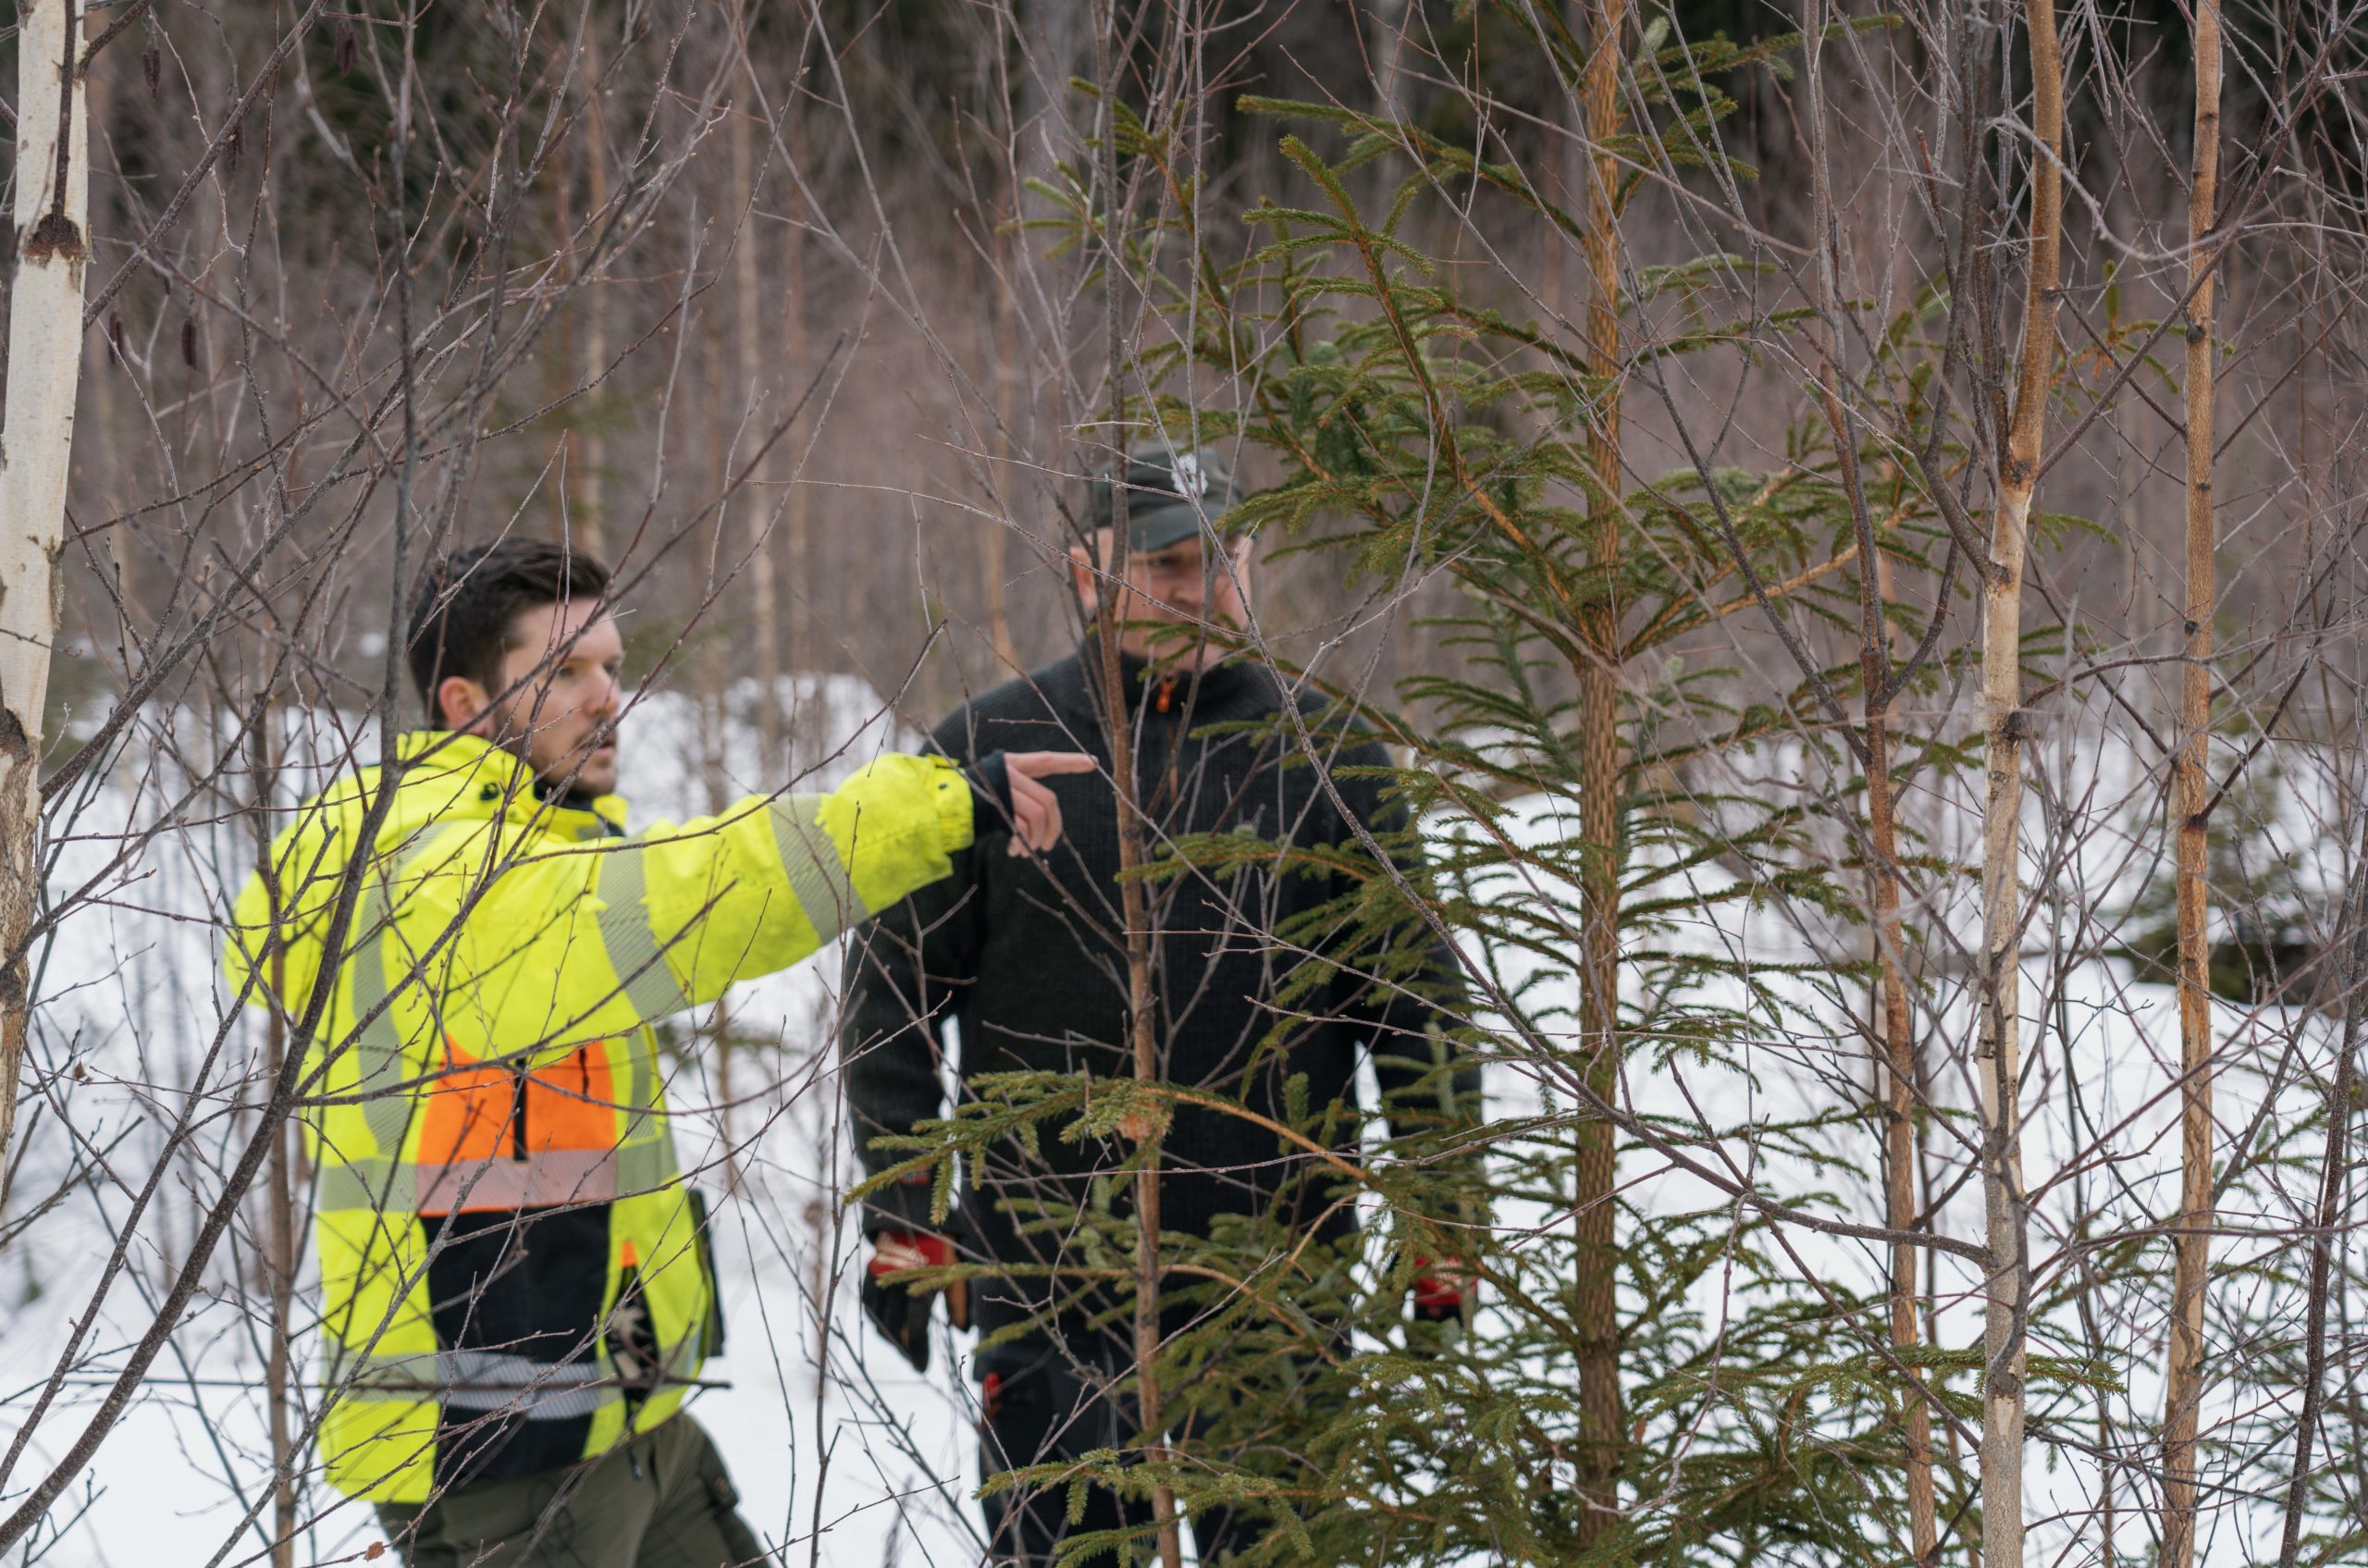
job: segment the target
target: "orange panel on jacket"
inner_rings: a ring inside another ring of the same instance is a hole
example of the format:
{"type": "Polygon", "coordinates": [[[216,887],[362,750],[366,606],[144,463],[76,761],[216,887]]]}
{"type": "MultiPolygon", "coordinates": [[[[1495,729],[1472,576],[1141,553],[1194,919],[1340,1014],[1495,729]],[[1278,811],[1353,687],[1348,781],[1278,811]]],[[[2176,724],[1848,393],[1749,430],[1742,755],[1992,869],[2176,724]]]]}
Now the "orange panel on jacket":
{"type": "Polygon", "coordinates": [[[447,1069],[422,1096],[426,1118],[416,1157],[417,1211],[425,1216],[487,1210],[552,1207],[612,1201],[618,1191],[615,1149],[620,1120],[605,1042],[593,1042],[539,1071],[482,1063],[447,1038],[447,1069]]]}

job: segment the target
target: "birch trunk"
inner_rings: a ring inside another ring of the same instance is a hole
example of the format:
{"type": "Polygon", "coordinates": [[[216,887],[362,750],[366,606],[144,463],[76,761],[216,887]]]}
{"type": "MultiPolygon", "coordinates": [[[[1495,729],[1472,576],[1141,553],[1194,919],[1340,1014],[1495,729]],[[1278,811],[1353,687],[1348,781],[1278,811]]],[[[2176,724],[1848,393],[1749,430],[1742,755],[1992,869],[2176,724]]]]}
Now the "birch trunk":
{"type": "MultiPolygon", "coordinates": [[[[1590,544],[1596,587],[1578,629],[1589,657],[1577,674],[1585,736],[1581,756],[1581,826],[1585,847],[1582,883],[1581,1020],[1583,1066],[1589,1090],[1607,1104],[1616,1100],[1619,1080],[1618,965],[1622,760],[1618,732],[1620,609],[1613,593],[1621,550],[1621,426],[1616,382],[1621,358],[1617,217],[1611,200],[1620,167],[1605,148],[1621,128],[1620,73],[1631,0],[1594,0],[1587,12],[1590,50],[1581,88],[1586,145],[1593,156],[1586,179],[1584,259],[1587,271],[1587,350],[1590,373],[1608,389],[1597,408],[1588,447],[1590,544]]],[[[1619,1524],[1617,1487],[1623,1439],[1616,1287],[1619,1261],[1615,1230],[1616,1144],[1610,1124],[1596,1119],[1578,1128],[1574,1175],[1578,1266],[1575,1304],[1581,1411],[1579,1543],[1583,1550],[1600,1542],[1619,1524]]]]}
{"type": "Polygon", "coordinates": [[[2206,822],[2213,626],[2216,595],[2213,483],[2214,407],[2214,278],[2206,249],[2215,204],[2221,79],[2221,33],[2218,0],[2198,0],[2195,29],[2196,90],[2189,217],[2190,295],[2186,329],[2185,438],[2187,469],[2185,648],[2174,779],[2178,980],[2182,1054],[2182,1199],[2177,1236],[2165,1391],[2164,1568],[2193,1568],[2196,1533],[2195,1451],[2202,1388],[2203,1321],[2213,1212],[2212,1109],[2206,822]]]}
{"type": "Polygon", "coordinates": [[[57,627],[59,556],[80,358],[83,277],[87,253],[87,118],[79,52],[82,31],[79,0],[31,0],[18,10],[15,237],[18,264],[11,295],[5,413],[0,413],[0,1160],[9,1152],[29,1021],[29,974],[24,947],[40,902],[40,764],[49,668],[57,627]]]}
{"type": "Polygon", "coordinates": [[[2022,1568],[2024,1545],[2023,1474],[2029,1270],[2019,1130],[2019,813],[2022,789],[2021,749],[2029,723],[2020,702],[2020,614],[2027,539],[2053,378],[2060,239],[2061,71],[2053,0],[2029,0],[2026,17],[2033,90],[2033,133],[2029,269],[2018,380],[2002,459],[1990,568],[1984,586],[1982,669],[1986,774],[1982,883],[1985,970],[1978,1063],[1983,1117],[1983,1177],[1991,1273],[1985,1286],[1984,1420],[1980,1452],[1983,1556],[1988,1568],[2022,1568]]]}

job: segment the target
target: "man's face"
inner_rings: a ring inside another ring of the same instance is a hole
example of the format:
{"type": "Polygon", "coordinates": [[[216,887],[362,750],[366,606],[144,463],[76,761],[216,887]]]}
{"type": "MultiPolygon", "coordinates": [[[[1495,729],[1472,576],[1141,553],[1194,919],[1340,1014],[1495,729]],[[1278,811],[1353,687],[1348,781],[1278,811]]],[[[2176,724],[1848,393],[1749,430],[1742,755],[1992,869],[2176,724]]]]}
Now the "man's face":
{"type": "Polygon", "coordinates": [[[467,677],[447,677],[438,691],[450,728],[479,734],[524,760],[539,782],[581,795],[609,794],[618,785],[615,727],[623,705],[621,635],[596,600],[548,604],[520,613],[511,624],[500,685],[490,694],[467,677]]]}
{"type": "MultiPolygon", "coordinates": [[[[1232,650],[1233,637],[1247,626],[1248,554],[1242,546],[1211,556],[1204,551],[1204,537],[1196,536],[1155,550],[1130,550],[1115,611],[1121,627],[1120,649],[1135,657],[1167,657],[1185,668],[1206,669],[1221,661],[1232,650]]],[[[1101,584],[1080,550],[1073,550],[1073,573],[1089,617],[1097,615],[1101,584]]],[[[1097,530],[1094,547],[1102,560],[1108,561],[1114,545],[1112,529],[1097,530]]]]}

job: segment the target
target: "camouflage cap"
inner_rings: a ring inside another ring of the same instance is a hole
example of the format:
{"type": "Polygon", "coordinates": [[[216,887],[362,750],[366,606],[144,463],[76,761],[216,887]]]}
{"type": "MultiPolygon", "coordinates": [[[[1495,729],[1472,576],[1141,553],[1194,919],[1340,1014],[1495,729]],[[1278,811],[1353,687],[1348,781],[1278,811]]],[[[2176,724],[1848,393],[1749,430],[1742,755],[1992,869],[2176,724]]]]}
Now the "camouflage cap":
{"type": "MultiPolygon", "coordinates": [[[[1198,534],[1203,518],[1215,527],[1240,498],[1229,472],[1213,454],[1194,449],[1177,453],[1163,441],[1135,446],[1128,453],[1125,484],[1128,493],[1128,549],[1145,551],[1161,549],[1198,534]]],[[[1111,526],[1116,510],[1111,475],[1107,469],[1090,481],[1087,501],[1087,525],[1098,529],[1111,526]]]]}

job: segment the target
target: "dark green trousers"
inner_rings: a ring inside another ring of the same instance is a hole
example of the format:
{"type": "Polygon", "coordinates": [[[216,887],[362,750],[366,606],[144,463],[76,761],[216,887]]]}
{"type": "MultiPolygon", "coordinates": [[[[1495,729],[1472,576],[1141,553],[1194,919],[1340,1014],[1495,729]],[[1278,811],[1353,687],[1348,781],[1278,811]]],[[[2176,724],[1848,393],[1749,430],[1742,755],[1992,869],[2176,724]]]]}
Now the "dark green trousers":
{"type": "Polygon", "coordinates": [[[408,1568],[752,1568],[768,1561],[753,1531],[737,1516],[737,1494],[711,1439],[689,1415],[678,1415],[599,1459],[541,1475],[452,1488],[425,1507],[381,1505],[379,1520],[408,1568]]]}

